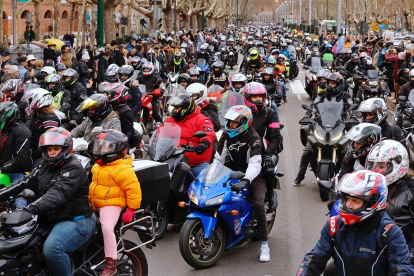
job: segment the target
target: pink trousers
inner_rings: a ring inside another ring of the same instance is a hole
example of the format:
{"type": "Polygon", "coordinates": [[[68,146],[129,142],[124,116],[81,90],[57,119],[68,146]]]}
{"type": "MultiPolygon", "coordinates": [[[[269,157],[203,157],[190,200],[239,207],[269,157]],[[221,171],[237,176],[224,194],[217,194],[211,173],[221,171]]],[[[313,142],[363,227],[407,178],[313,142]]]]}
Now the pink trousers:
{"type": "Polygon", "coordinates": [[[111,258],[113,259],[117,259],[117,244],[115,235],[114,228],[119,218],[120,214],[122,210],[120,207],[114,206],[105,206],[99,210],[100,216],[100,222],[102,227],[102,231],[104,240],[104,245],[105,257],[111,258]]]}

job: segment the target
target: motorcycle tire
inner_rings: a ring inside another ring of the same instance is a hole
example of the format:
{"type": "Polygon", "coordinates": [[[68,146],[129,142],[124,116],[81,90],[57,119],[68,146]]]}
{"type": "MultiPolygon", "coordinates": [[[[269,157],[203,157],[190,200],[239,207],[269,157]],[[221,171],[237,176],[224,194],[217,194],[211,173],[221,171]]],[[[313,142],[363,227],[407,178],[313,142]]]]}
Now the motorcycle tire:
{"type": "Polygon", "coordinates": [[[214,230],[213,236],[209,245],[209,246],[203,243],[204,230],[200,219],[187,219],[181,229],[179,239],[179,245],[181,254],[185,261],[191,266],[197,269],[205,269],[214,266],[219,260],[224,252],[226,241],[226,234],[223,228],[218,221],[214,230]],[[209,249],[214,252],[206,256],[206,251],[209,249]],[[202,256],[198,250],[203,249],[202,256]],[[196,243],[202,243],[201,245],[196,243]],[[218,239],[218,241],[213,241],[218,239]]]}
{"type": "Polygon", "coordinates": [[[235,65],[230,65],[230,70],[233,70],[234,66],[235,65]]]}
{"type": "Polygon", "coordinates": [[[167,229],[170,216],[169,217],[169,212],[168,208],[164,208],[164,213],[162,217],[159,217],[157,212],[156,211],[156,206],[155,204],[155,208],[151,210],[150,211],[154,214],[155,220],[154,218],[155,234],[155,240],[157,240],[161,239],[164,235],[167,229]]]}
{"type": "Polygon", "coordinates": [[[312,97],[311,98],[313,102],[316,98],[318,94],[318,85],[314,85],[311,92],[312,93],[312,97]]]}
{"type": "MultiPolygon", "coordinates": [[[[129,252],[120,251],[118,254],[117,275],[148,276],[148,264],[147,259],[144,253],[140,247],[134,250],[129,252]],[[125,262],[125,257],[126,255],[129,261],[125,262]]],[[[77,271],[76,275],[97,275],[103,271],[105,266],[104,264],[100,265],[94,270],[86,266],[88,266],[88,263],[85,263],[85,266],[83,266],[82,270],[77,271]]],[[[89,265],[96,264],[105,259],[105,255],[102,249],[101,253],[96,256],[89,264],[89,265]]],[[[138,245],[128,240],[124,240],[124,245],[126,249],[134,248],[138,245]]],[[[118,251],[121,247],[121,243],[118,247],[118,251]]]]}
{"type": "MultiPolygon", "coordinates": [[[[319,173],[318,171],[319,179],[322,180],[330,180],[329,173],[329,164],[320,164],[319,173]]],[[[320,198],[323,200],[321,201],[325,201],[329,200],[329,191],[319,188],[320,198]]]]}

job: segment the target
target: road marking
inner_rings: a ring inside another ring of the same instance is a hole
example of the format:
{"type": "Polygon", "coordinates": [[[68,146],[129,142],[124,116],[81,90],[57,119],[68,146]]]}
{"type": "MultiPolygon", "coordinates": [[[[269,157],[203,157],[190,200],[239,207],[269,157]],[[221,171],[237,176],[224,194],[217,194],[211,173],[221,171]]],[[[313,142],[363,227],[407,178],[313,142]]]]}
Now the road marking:
{"type": "Polygon", "coordinates": [[[305,91],[303,86],[300,80],[293,80],[295,81],[290,81],[290,85],[292,89],[292,92],[296,94],[305,93],[307,92],[305,91]]]}
{"type": "Polygon", "coordinates": [[[297,95],[298,100],[302,100],[300,95],[297,95]]]}

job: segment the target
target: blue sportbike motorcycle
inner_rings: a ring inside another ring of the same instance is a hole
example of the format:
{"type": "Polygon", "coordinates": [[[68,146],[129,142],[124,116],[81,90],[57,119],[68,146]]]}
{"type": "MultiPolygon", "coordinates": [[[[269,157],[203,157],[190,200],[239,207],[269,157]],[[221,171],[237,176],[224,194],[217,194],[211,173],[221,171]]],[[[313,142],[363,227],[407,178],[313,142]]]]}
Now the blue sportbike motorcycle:
{"type": "Polygon", "coordinates": [[[205,59],[199,58],[196,65],[196,69],[199,71],[200,75],[200,79],[202,82],[202,84],[206,84],[208,82],[210,73],[210,68],[208,64],[207,64],[205,59]]]}
{"type": "MultiPolygon", "coordinates": [[[[231,187],[234,183],[238,183],[245,175],[241,172],[235,172],[220,164],[211,164],[208,168],[201,172],[197,178],[193,181],[188,190],[188,194],[190,200],[189,204],[179,203],[183,206],[187,204],[190,208],[190,213],[180,232],[179,244],[181,254],[186,262],[191,266],[198,269],[211,267],[217,263],[222,255],[224,250],[228,250],[242,244],[250,239],[254,239],[257,234],[257,223],[252,206],[249,201],[249,186],[238,194],[232,191],[231,187]]],[[[265,205],[267,220],[267,231],[270,232],[274,224],[276,213],[275,211],[269,211],[266,201],[265,205]]],[[[283,176],[283,173],[277,173],[277,165],[274,174],[279,177],[283,176]]],[[[278,187],[278,180],[276,177],[275,186],[278,187]]]]}

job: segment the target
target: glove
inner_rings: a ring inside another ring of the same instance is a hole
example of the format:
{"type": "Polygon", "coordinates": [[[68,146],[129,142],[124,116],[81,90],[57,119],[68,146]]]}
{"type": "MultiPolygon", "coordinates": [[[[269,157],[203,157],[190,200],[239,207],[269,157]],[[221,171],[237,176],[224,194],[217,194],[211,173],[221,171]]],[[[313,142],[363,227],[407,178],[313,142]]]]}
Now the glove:
{"type": "Polygon", "coordinates": [[[274,168],[275,166],[273,162],[272,157],[271,155],[265,155],[265,157],[263,159],[262,164],[262,168],[265,169],[265,170],[274,168]]]}
{"type": "Polygon", "coordinates": [[[135,210],[130,208],[128,208],[126,212],[122,215],[122,221],[125,223],[130,223],[132,220],[135,213],[135,210]]]}
{"type": "Polygon", "coordinates": [[[231,190],[236,192],[237,193],[238,193],[244,189],[249,185],[250,185],[250,180],[246,179],[242,179],[239,183],[236,183],[231,186],[231,190]]]}
{"type": "Polygon", "coordinates": [[[210,143],[208,141],[202,140],[204,141],[201,141],[199,145],[195,148],[195,152],[199,155],[202,155],[207,149],[208,148],[210,147],[210,143]]]}

